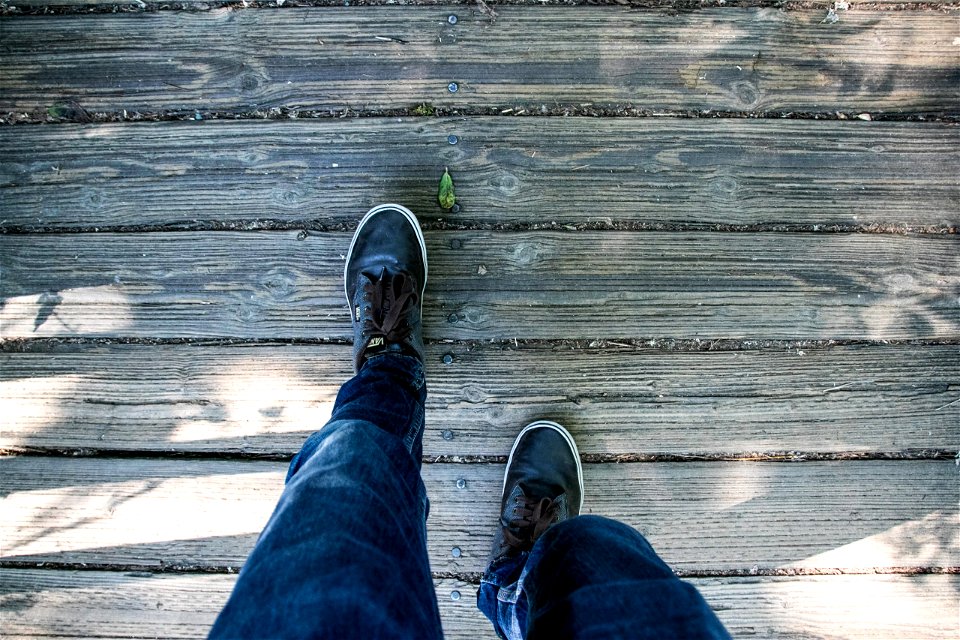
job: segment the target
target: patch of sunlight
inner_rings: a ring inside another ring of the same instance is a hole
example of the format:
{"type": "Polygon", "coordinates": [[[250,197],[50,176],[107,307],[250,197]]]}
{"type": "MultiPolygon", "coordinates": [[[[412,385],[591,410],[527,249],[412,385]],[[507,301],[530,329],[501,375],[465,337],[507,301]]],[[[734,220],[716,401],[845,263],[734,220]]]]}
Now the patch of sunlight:
{"type": "Polygon", "coordinates": [[[116,125],[106,124],[102,124],[100,125],[86,128],[81,132],[81,136],[85,138],[102,138],[115,137],[121,132],[121,128],[116,125]]]}
{"type": "Polygon", "coordinates": [[[960,560],[960,530],[956,525],[957,513],[950,514],[940,511],[935,511],[921,518],[905,522],[873,535],[788,565],[792,567],[810,567],[851,568],[933,566],[956,566],[960,560]]]}
{"type": "Polygon", "coordinates": [[[708,498],[711,511],[720,511],[733,509],[739,505],[761,498],[769,493],[772,477],[769,466],[747,462],[728,462],[721,467],[717,478],[708,488],[709,493],[708,498]]]}
{"type": "Polygon", "coordinates": [[[755,616],[769,619],[759,623],[782,634],[789,630],[791,637],[822,637],[828,629],[831,637],[856,638],[896,637],[946,637],[955,622],[956,611],[950,587],[943,589],[941,576],[866,575],[805,577],[761,583],[759,602],[764,604],[755,608],[755,616]]]}
{"type": "Polygon", "coordinates": [[[280,370],[274,365],[266,369],[262,361],[251,359],[235,365],[214,377],[209,384],[212,390],[210,399],[225,412],[221,419],[213,420],[194,419],[180,422],[169,438],[173,442],[183,442],[296,432],[311,432],[320,429],[330,418],[338,390],[332,389],[324,393],[314,384],[303,379],[297,372],[280,370]]]}
{"type": "Polygon", "coordinates": [[[3,417],[0,426],[0,441],[7,446],[19,446],[21,442],[10,437],[14,434],[27,435],[50,424],[62,416],[62,406],[57,400],[68,397],[83,378],[78,375],[60,375],[43,377],[0,380],[0,413],[3,417]]]}
{"type": "Polygon", "coordinates": [[[956,334],[960,327],[948,317],[931,310],[928,303],[918,297],[904,298],[889,297],[880,303],[874,304],[862,311],[862,317],[868,336],[873,339],[882,339],[897,335],[910,336],[915,333],[926,335],[949,337],[956,334]]]}
{"type": "Polygon", "coordinates": [[[100,335],[129,327],[133,319],[129,297],[113,285],[91,286],[6,298],[0,310],[0,335],[3,339],[71,335],[100,335]]]}
{"type": "Polygon", "coordinates": [[[12,492],[0,501],[0,521],[2,525],[2,552],[3,557],[51,554],[91,549],[230,536],[256,535],[261,531],[274,507],[283,488],[283,471],[168,478],[151,478],[12,492]]]}

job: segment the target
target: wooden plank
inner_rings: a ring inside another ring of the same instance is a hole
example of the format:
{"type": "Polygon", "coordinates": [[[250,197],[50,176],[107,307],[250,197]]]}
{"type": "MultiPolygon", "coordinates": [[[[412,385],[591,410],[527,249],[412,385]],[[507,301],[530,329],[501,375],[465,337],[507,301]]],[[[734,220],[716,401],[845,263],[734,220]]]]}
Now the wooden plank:
{"type": "MultiPolygon", "coordinates": [[[[691,581],[706,595],[733,634],[775,638],[789,637],[870,638],[902,637],[905,632],[913,638],[943,637],[952,627],[952,619],[947,615],[958,580],[955,576],[858,576],[723,578],[691,581]]],[[[120,637],[190,638],[204,635],[235,582],[233,575],[163,575],[23,570],[3,570],[4,601],[0,609],[9,612],[8,637],[120,637]],[[115,597],[122,590],[124,598],[115,597]]],[[[494,637],[488,623],[475,608],[472,596],[475,586],[450,580],[437,580],[437,592],[446,638],[494,637]],[[461,592],[461,600],[452,602],[448,596],[453,589],[461,592]]]]}
{"type": "MultiPolygon", "coordinates": [[[[205,637],[232,590],[237,576],[221,574],[160,574],[124,572],[0,569],[0,613],[4,621],[4,638],[138,638],[191,639],[205,637]]],[[[435,584],[446,638],[496,638],[491,626],[476,608],[475,585],[452,579],[436,579],[435,584]],[[453,590],[461,594],[460,600],[454,601],[450,597],[453,590]]]]}
{"type": "Polygon", "coordinates": [[[952,125],[891,122],[830,122],[801,120],[529,118],[480,118],[365,119],[270,122],[153,123],[0,128],[0,227],[71,228],[216,225],[230,228],[275,223],[336,226],[356,224],[356,212],[384,201],[402,201],[423,216],[445,216],[435,200],[438,177],[446,165],[454,174],[461,211],[447,218],[452,223],[614,225],[682,225],[686,227],[778,225],[960,227],[960,190],[952,173],[960,161],[960,132],[952,125]]]}
{"type": "MultiPolygon", "coordinates": [[[[785,638],[836,638],[874,640],[889,638],[937,639],[949,636],[955,628],[953,613],[960,577],[953,575],[837,575],[781,577],[727,577],[690,580],[705,596],[734,637],[785,638]]],[[[5,619],[5,638],[119,637],[194,638],[205,635],[233,587],[235,575],[121,573],[117,572],[4,569],[0,571],[0,609],[5,619]]],[[[435,583],[446,638],[495,638],[490,625],[474,606],[476,585],[440,578],[435,583]],[[459,601],[449,598],[453,590],[461,594],[459,601]]]]}
{"type": "MultiPolygon", "coordinates": [[[[20,9],[35,10],[47,7],[96,7],[100,8],[108,6],[127,12],[161,9],[173,10],[187,8],[197,11],[207,11],[211,9],[231,6],[230,0],[177,0],[176,4],[160,0],[151,0],[147,2],[132,0],[16,0],[16,7],[20,9]]],[[[636,9],[660,9],[670,11],[689,11],[716,6],[711,0],[701,0],[696,4],[680,0],[645,0],[641,2],[633,2],[630,6],[636,9]]],[[[900,10],[932,7],[951,4],[951,0],[932,0],[928,2],[902,2],[898,0],[870,0],[864,3],[854,3],[859,8],[871,8],[876,5],[896,5],[900,10]]],[[[834,2],[826,0],[813,0],[802,3],[803,8],[822,7],[825,12],[834,2]]],[[[288,5],[285,0],[259,1],[257,8],[262,8],[288,5]]],[[[418,0],[417,5],[434,5],[439,4],[436,0],[418,0]]],[[[791,5],[785,3],[781,8],[792,9],[791,5]]],[[[838,15],[842,18],[845,13],[841,10],[838,15]]],[[[577,4],[587,4],[581,1],[577,4]]]]}
{"type": "MultiPolygon", "coordinates": [[[[147,3],[140,0],[16,0],[16,7],[20,9],[36,10],[46,7],[110,7],[127,12],[150,10],[161,8],[171,10],[186,8],[197,11],[207,11],[211,9],[231,6],[230,0],[177,0],[176,4],[160,0],[151,0],[147,3]]],[[[635,9],[660,9],[670,11],[689,11],[716,6],[711,0],[701,0],[697,3],[691,3],[684,0],[645,0],[641,2],[633,2],[630,6],[635,9]]],[[[859,8],[871,8],[877,5],[898,5],[897,10],[927,8],[950,4],[952,0],[932,0],[928,2],[902,2],[898,0],[870,0],[864,3],[854,3],[859,8]]],[[[825,11],[834,4],[831,0],[812,0],[801,3],[804,8],[821,7],[825,11]]],[[[256,8],[282,6],[286,4],[285,0],[260,1],[256,8]]],[[[419,0],[413,4],[424,5],[435,5],[440,3],[435,0],[419,0]]],[[[783,4],[781,8],[792,9],[791,4],[783,4]]],[[[845,12],[841,10],[838,14],[842,18],[845,12]]],[[[575,4],[587,4],[581,1],[575,4]]]]}
{"type": "Polygon", "coordinates": [[[260,112],[277,106],[295,110],[408,109],[421,102],[452,109],[514,108],[515,112],[563,111],[565,107],[629,106],[647,110],[715,110],[739,112],[957,112],[955,89],[959,80],[955,46],[955,11],[845,12],[836,24],[823,23],[824,12],[745,8],[715,8],[689,13],[632,11],[625,7],[498,7],[497,21],[461,5],[418,7],[322,7],[267,11],[214,10],[207,12],[14,17],[5,22],[1,111],[57,111],[55,104],[71,100],[91,112],[224,111],[260,112]],[[450,12],[461,17],[455,26],[446,21],[450,12]]]}
{"type": "MultiPolygon", "coordinates": [[[[425,299],[424,324],[427,339],[599,338],[890,339],[956,338],[960,333],[960,255],[957,236],[914,237],[863,235],[583,232],[501,232],[466,231],[428,233],[431,278],[425,299]]],[[[186,232],[135,234],[78,234],[0,237],[1,294],[6,299],[0,313],[5,338],[56,336],[307,338],[351,338],[342,290],[342,268],[351,235],[339,233],[313,235],[299,241],[296,233],[186,232]]]]}
{"type": "MultiPolygon", "coordinates": [[[[683,571],[751,572],[787,567],[831,571],[882,572],[894,567],[960,567],[960,535],[956,530],[955,467],[952,461],[849,461],[793,463],[642,463],[585,465],[585,512],[612,516],[640,529],[671,567],[683,571]]],[[[147,566],[240,567],[279,497],[286,464],[246,461],[13,457],[0,460],[0,482],[6,497],[0,505],[5,560],[147,566]]],[[[493,537],[502,486],[503,464],[430,464],[423,469],[431,504],[427,545],[434,572],[482,572],[493,537]]]]}
{"type": "MultiPolygon", "coordinates": [[[[568,426],[584,454],[622,454],[739,455],[758,452],[898,452],[921,449],[955,449],[959,440],[960,404],[956,402],[960,367],[960,346],[856,346],[784,351],[708,352],[672,352],[649,348],[568,348],[541,344],[497,346],[442,344],[427,347],[428,398],[424,455],[506,455],[519,428],[533,420],[547,416],[568,426]]],[[[340,384],[352,375],[351,347],[344,345],[245,345],[223,346],[167,345],[66,345],[41,353],[0,353],[0,415],[6,416],[0,448],[96,449],[153,452],[241,452],[250,454],[293,455],[307,436],[327,422],[340,384]]]]}
{"type": "Polygon", "coordinates": [[[146,638],[177,638],[190,639],[204,637],[225,602],[236,579],[235,575],[162,574],[110,572],[0,569],[0,611],[4,620],[4,638],[146,638]]]}

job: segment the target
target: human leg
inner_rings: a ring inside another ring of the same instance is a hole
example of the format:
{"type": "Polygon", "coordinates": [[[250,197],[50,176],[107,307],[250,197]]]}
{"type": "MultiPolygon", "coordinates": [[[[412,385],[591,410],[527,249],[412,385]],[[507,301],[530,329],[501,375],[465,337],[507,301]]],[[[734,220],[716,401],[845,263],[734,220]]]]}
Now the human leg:
{"type": "Polygon", "coordinates": [[[420,471],[426,390],[423,374],[420,305],[427,264],[417,264],[423,240],[404,209],[373,209],[359,226],[347,263],[347,292],[354,318],[357,374],[341,388],[329,424],[308,439],[291,463],[283,496],[240,574],[236,587],[209,635],[218,638],[352,638],[439,638],[442,632],[427,555],[425,522],[428,506],[420,471]]]}
{"type": "Polygon", "coordinates": [[[662,638],[730,638],[716,616],[693,586],[680,580],[659,557],[644,537],[631,527],[611,519],[594,516],[582,516],[558,524],[545,533],[536,543],[527,564],[529,571],[521,578],[528,605],[527,638],[625,638],[658,640],[662,638]]]}
{"type": "Polygon", "coordinates": [[[679,580],[640,534],[627,525],[605,518],[568,513],[543,511],[527,516],[525,510],[515,513],[513,493],[535,494],[521,498],[523,502],[557,501],[562,494],[575,501],[582,489],[573,481],[575,446],[564,455],[560,439],[546,432],[542,434],[558,446],[548,449],[536,441],[524,442],[522,432],[513,450],[522,452],[521,466],[511,474],[514,453],[509,461],[500,522],[505,546],[495,545],[493,556],[478,593],[478,606],[491,621],[500,636],[512,640],[523,638],[729,638],[723,626],[692,586],[679,580]],[[528,480],[557,466],[566,469],[566,486],[561,486],[554,471],[554,482],[537,485],[528,480]]]}

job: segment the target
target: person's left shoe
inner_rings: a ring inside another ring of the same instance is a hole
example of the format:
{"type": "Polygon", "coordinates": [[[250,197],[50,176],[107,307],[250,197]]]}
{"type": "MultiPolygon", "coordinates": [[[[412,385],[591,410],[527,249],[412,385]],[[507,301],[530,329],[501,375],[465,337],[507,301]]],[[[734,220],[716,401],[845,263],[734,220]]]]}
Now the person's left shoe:
{"type": "Polygon", "coordinates": [[[571,434],[558,423],[540,419],[528,425],[519,434],[510,453],[504,478],[499,525],[487,566],[503,559],[531,551],[537,540],[552,526],[580,514],[583,501],[583,484],[582,467],[577,447],[571,434]]]}
{"type": "Polygon", "coordinates": [[[426,246],[420,226],[414,214],[404,207],[394,204],[385,204],[373,208],[362,218],[355,233],[347,256],[345,270],[345,293],[351,312],[354,337],[354,364],[357,372],[368,357],[383,353],[398,353],[424,359],[424,348],[422,334],[422,300],[427,278],[426,246]]]}

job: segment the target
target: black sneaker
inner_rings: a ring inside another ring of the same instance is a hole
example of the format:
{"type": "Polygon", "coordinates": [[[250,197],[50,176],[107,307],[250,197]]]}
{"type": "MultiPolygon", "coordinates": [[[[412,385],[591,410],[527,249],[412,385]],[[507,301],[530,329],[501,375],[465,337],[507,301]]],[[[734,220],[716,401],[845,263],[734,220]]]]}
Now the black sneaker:
{"type": "Polygon", "coordinates": [[[491,555],[490,562],[531,549],[538,538],[552,525],[580,514],[583,498],[582,468],[578,451],[572,436],[559,424],[548,421],[535,421],[520,432],[512,448],[505,473],[501,506],[500,524],[491,555]]]}
{"type": "Polygon", "coordinates": [[[354,337],[354,369],[358,371],[367,357],[385,352],[394,352],[414,356],[423,361],[422,316],[422,298],[427,278],[427,262],[425,241],[417,219],[410,210],[396,204],[385,204],[373,208],[362,218],[352,240],[345,265],[345,294],[351,311],[354,337]]]}

